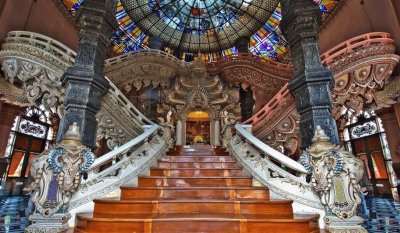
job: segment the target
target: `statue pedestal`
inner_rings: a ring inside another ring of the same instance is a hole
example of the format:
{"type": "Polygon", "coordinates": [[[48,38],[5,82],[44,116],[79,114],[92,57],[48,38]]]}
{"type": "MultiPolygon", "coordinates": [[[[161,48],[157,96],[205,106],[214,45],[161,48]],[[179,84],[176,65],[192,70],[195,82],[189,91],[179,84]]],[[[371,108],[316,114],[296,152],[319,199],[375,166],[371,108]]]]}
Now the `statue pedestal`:
{"type": "Polygon", "coordinates": [[[325,230],[326,230],[331,233],[367,233],[368,231],[360,225],[362,224],[364,219],[358,216],[354,216],[348,219],[341,219],[337,217],[333,216],[325,216],[324,220],[326,224],[325,230]]]}
{"type": "Polygon", "coordinates": [[[62,214],[56,214],[47,217],[37,213],[33,214],[34,215],[29,216],[29,220],[33,223],[25,229],[25,232],[30,233],[46,232],[47,233],[66,232],[70,229],[69,228],[68,222],[71,217],[72,216],[68,213],[62,214]]]}

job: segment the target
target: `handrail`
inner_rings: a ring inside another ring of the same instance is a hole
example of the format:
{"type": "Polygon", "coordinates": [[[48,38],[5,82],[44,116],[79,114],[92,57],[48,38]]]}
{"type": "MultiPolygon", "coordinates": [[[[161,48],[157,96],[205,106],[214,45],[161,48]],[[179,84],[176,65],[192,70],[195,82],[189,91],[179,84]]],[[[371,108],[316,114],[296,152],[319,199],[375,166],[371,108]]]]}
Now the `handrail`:
{"type": "Polygon", "coordinates": [[[107,59],[105,62],[105,67],[109,67],[115,64],[125,61],[134,57],[141,57],[145,56],[154,55],[165,58],[165,59],[170,60],[184,66],[188,66],[191,62],[186,62],[179,59],[173,55],[163,51],[155,49],[140,49],[142,50],[138,50],[128,53],[124,54],[111,58],[107,59]]]}
{"type": "Polygon", "coordinates": [[[114,149],[100,157],[95,160],[95,161],[89,169],[89,171],[94,169],[106,163],[111,161],[116,155],[121,154],[126,152],[131,148],[137,145],[141,142],[142,142],[154,133],[156,132],[159,127],[158,125],[152,125],[151,127],[147,128],[146,129],[142,134],[136,137],[130,141],[126,143],[120,147],[114,149]]]}
{"type": "Polygon", "coordinates": [[[276,67],[280,69],[283,69],[291,71],[292,69],[292,65],[278,62],[261,58],[250,53],[236,53],[238,54],[233,54],[225,56],[226,57],[221,57],[213,61],[208,62],[207,65],[209,68],[213,67],[220,66],[220,63],[240,60],[240,58],[244,58],[249,61],[254,62],[258,62],[262,64],[268,64],[268,65],[276,67]]]}
{"type": "Polygon", "coordinates": [[[322,64],[326,66],[328,65],[338,58],[344,55],[356,50],[357,48],[370,46],[372,44],[394,44],[393,37],[389,33],[383,32],[372,32],[355,37],[343,42],[336,46],[330,49],[321,55],[322,64]]]}
{"type": "Polygon", "coordinates": [[[288,84],[286,84],[267,104],[259,111],[250,118],[247,120],[241,123],[242,124],[249,124],[256,125],[259,121],[263,119],[272,111],[277,108],[281,101],[287,97],[290,93],[288,89],[288,84]]]}
{"type": "MultiPolygon", "coordinates": [[[[394,41],[389,33],[381,32],[374,32],[365,34],[355,37],[343,42],[322,54],[321,57],[322,63],[324,66],[328,66],[334,62],[342,56],[354,51],[359,48],[363,47],[367,47],[373,44],[394,44],[394,41]]],[[[250,118],[241,124],[251,124],[255,126],[264,119],[289,95],[290,95],[287,85],[285,85],[266,105],[250,118]]],[[[288,100],[293,102],[294,100],[288,100]]]]}
{"type": "Polygon", "coordinates": [[[254,136],[244,129],[242,125],[236,123],[235,127],[236,131],[245,138],[248,142],[252,144],[267,155],[273,158],[281,163],[281,164],[294,170],[301,173],[306,174],[308,173],[304,166],[288,157],[281,153],[270,147],[254,136]]]}
{"type": "MultiPolygon", "coordinates": [[[[64,92],[63,94],[61,83],[59,79],[67,67],[73,66],[76,56],[76,52],[69,48],[65,45],[47,36],[32,32],[22,31],[12,31],[7,34],[6,42],[3,45],[3,51],[8,55],[1,58],[4,59],[14,59],[8,54],[14,54],[15,49],[15,58],[24,59],[17,49],[20,47],[29,47],[33,49],[25,49],[24,53],[33,56],[32,62],[36,63],[45,69],[51,71],[55,75],[56,79],[49,82],[43,82],[45,85],[52,84],[51,88],[59,89],[59,96],[55,96],[60,101],[54,104],[55,108],[62,103],[64,92]]],[[[141,126],[148,124],[153,125],[154,123],[141,113],[105,75],[104,78],[109,81],[111,87],[102,99],[102,106],[96,116],[99,123],[99,129],[109,130],[105,127],[115,127],[114,131],[110,131],[109,136],[105,131],[105,137],[113,139],[112,132],[117,132],[117,129],[123,129],[123,137],[117,139],[119,143],[123,143],[139,135],[143,132],[141,126]],[[105,116],[108,116],[114,121],[108,124],[99,119],[105,116]]],[[[37,85],[43,85],[41,80],[35,80],[32,78],[21,82],[38,82],[37,85]]],[[[38,93],[39,96],[44,93],[38,93]]]]}

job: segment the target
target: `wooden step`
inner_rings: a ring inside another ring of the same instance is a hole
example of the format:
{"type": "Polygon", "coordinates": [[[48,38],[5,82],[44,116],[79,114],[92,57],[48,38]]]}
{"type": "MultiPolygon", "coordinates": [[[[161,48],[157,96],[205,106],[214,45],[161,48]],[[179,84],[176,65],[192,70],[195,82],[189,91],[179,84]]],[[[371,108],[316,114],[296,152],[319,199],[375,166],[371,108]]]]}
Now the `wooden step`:
{"type": "Polygon", "coordinates": [[[179,198],[188,199],[218,199],[233,200],[252,199],[269,200],[269,189],[262,187],[121,187],[121,200],[132,199],[181,199],[179,198]]]}
{"type": "Polygon", "coordinates": [[[235,186],[239,186],[252,187],[252,177],[239,177],[241,176],[233,177],[179,177],[155,176],[149,177],[139,177],[138,182],[138,187],[158,187],[162,186],[177,187],[220,187],[235,186]]]}
{"type": "Polygon", "coordinates": [[[286,200],[265,201],[255,200],[244,200],[240,201],[226,200],[165,200],[116,200],[107,199],[103,200],[95,200],[94,213],[108,213],[123,214],[146,213],[195,213],[227,214],[249,214],[253,213],[262,214],[280,214],[289,215],[293,213],[292,206],[292,201],[286,200]]]}
{"type": "Polygon", "coordinates": [[[226,162],[175,162],[177,161],[172,162],[158,161],[158,168],[165,168],[169,169],[178,168],[207,168],[211,169],[220,168],[241,168],[241,167],[238,163],[234,161],[226,162]]]}
{"type": "Polygon", "coordinates": [[[115,214],[91,214],[83,213],[77,215],[77,221],[76,232],[93,232],[97,233],[112,232],[161,233],[311,233],[315,233],[319,232],[318,225],[318,215],[260,215],[226,214],[123,214],[119,215],[115,214]]]}
{"type": "Polygon", "coordinates": [[[163,161],[174,162],[231,162],[235,161],[232,157],[228,156],[164,156],[159,160],[163,161]]]}
{"type": "Polygon", "coordinates": [[[150,168],[150,176],[163,176],[180,177],[178,176],[187,177],[200,177],[217,176],[224,177],[237,176],[241,176],[245,175],[245,174],[242,169],[243,168],[227,168],[221,169],[191,168],[177,168],[173,169],[155,168],[150,168]]]}

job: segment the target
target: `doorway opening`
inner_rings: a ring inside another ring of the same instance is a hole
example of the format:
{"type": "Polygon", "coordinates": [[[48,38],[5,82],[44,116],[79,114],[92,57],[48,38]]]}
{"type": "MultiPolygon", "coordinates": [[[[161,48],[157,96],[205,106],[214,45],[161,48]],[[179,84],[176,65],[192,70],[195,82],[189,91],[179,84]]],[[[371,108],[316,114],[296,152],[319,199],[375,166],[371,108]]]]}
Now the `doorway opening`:
{"type": "Polygon", "coordinates": [[[188,117],[186,123],[186,144],[189,145],[201,144],[208,145],[210,144],[210,122],[209,115],[207,112],[201,111],[193,111],[188,114],[188,117]]]}
{"type": "Polygon", "coordinates": [[[396,187],[397,183],[393,170],[390,152],[387,145],[386,136],[380,120],[374,112],[369,113],[365,112],[359,115],[356,123],[348,125],[344,130],[344,134],[347,150],[351,152],[363,161],[365,170],[364,179],[362,185],[367,187],[368,193],[371,195],[381,197],[393,197],[398,196],[396,187]]]}

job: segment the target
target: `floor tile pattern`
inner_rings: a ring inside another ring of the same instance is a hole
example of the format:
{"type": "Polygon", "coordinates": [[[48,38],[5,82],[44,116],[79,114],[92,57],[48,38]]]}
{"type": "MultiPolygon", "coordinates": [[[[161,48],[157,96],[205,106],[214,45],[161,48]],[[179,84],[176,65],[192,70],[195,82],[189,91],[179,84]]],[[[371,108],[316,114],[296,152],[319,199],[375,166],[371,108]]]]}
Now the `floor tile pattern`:
{"type": "Polygon", "coordinates": [[[366,222],[366,227],[368,230],[368,232],[375,233],[391,233],[400,232],[400,202],[395,202],[391,199],[375,198],[367,198],[366,200],[369,211],[369,218],[366,222]]]}

